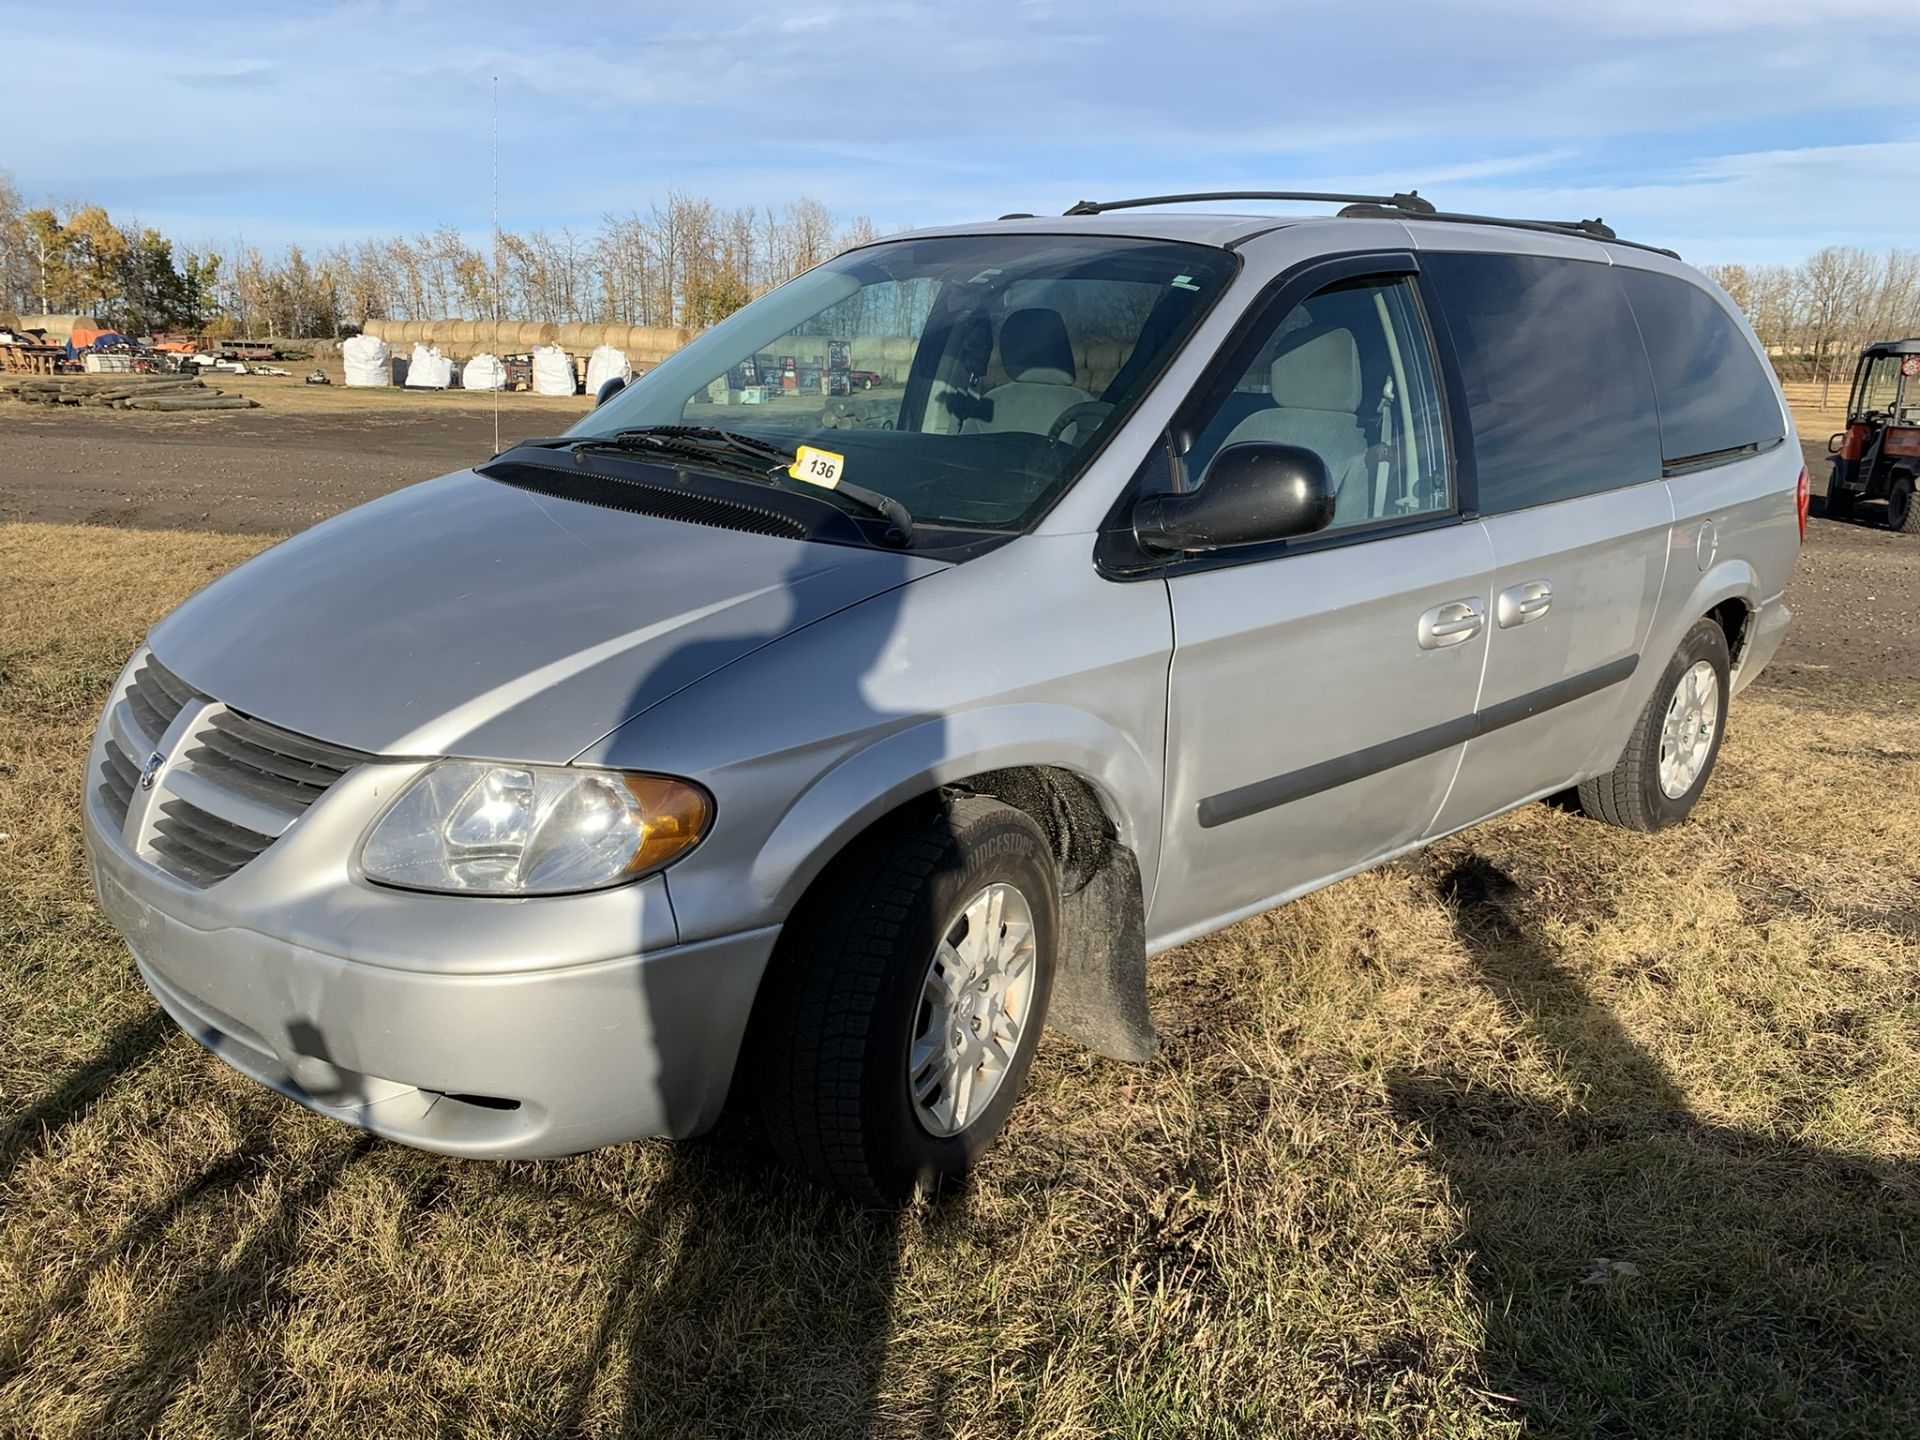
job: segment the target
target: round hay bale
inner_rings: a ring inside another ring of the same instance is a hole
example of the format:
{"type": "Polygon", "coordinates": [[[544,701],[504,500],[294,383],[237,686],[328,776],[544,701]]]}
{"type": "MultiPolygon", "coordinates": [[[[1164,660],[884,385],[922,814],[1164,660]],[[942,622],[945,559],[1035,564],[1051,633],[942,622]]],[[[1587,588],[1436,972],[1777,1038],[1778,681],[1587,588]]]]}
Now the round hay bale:
{"type": "Polygon", "coordinates": [[[586,333],[589,327],[579,323],[569,322],[560,325],[557,330],[557,343],[572,352],[583,348],[590,350],[597,340],[589,340],[586,333]]]}
{"type": "Polygon", "coordinates": [[[449,339],[454,343],[471,344],[477,337],[478,327],[475,322],[462,319],[450,322],[448,328],[450,332],[449,339]]]}
{"type": "Polygon", "coordinates": [[[550,346],[559,343],[561,327],[554,323],[548,322],[537,324],[531,327],[535,333],[533,344],[540,346],[550,346]]]}

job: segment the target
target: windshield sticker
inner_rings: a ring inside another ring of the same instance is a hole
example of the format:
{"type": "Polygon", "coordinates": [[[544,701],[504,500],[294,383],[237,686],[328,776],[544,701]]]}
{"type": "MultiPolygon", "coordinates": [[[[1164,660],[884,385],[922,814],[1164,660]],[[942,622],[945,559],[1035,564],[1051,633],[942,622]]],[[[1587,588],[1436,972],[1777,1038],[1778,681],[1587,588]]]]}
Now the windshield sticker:
{"type": "Polygon", "coordinates": [[[1193,282],[1193,276],[1183,274],[1175,277],[1170,283],[1171,287],[1198,292],[1201,287],[1193,282]]]}
{"type": "Polygon", "coordinates": [[[841,481],[845,460],[843,455],[803,444],[797,449],[795,461],[786,472],[793,478],[828,489],[836,489],[841,481]]]}

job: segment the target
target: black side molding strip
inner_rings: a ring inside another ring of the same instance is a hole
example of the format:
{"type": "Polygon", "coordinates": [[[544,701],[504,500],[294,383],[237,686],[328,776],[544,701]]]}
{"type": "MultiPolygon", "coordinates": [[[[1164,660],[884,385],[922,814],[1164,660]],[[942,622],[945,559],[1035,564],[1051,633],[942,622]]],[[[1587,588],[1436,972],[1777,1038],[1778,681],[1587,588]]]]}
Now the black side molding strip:
{"type": "Polygon", "coordinates": [[[1303,768],[1202,799],[1198,806],[1198,825],[1211,828],[1322,793],[1382,771],[1423,758],[1623,683],[1637,668],[1641,656],[1634,654],[1459,718],[1303,768]]]}

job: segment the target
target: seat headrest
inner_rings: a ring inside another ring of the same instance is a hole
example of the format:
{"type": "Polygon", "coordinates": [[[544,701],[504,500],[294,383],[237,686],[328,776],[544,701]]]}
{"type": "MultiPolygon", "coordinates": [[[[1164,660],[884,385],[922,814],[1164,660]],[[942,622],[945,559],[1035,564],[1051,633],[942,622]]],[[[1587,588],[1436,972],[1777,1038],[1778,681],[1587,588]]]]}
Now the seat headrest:
{"type": "Polygon", "coordinates": [[[1001,325],[1000,350],[1002,365],[1011,381],[1035,384],[1073,385],[1075,378],[1075,364],[1070,340],[1063,318],[1054,310],[1035,307],[1009,313],[1001,325]]]}
{"type": "Polygon", "coordinates": [[[1363,394],[1357,343],[1348,329],[1332,329],[1287,351],[1272,360],[1270,376],[1273,399],[1276,406],[1356,414],[1363,394]]]}

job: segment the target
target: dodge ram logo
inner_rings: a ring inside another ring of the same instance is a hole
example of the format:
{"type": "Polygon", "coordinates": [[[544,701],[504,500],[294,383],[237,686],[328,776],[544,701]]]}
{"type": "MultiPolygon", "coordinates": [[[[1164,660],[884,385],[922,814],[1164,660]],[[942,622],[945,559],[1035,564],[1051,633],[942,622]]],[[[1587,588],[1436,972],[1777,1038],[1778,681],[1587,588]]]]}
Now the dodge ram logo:
{"type": "Polygon", "coordinates": [[[157,777],[165,762],[165,757],[161,752],[155,751],[149,757],[140,773],[139,786],[142,791],[152,790],[157,777]]]}

